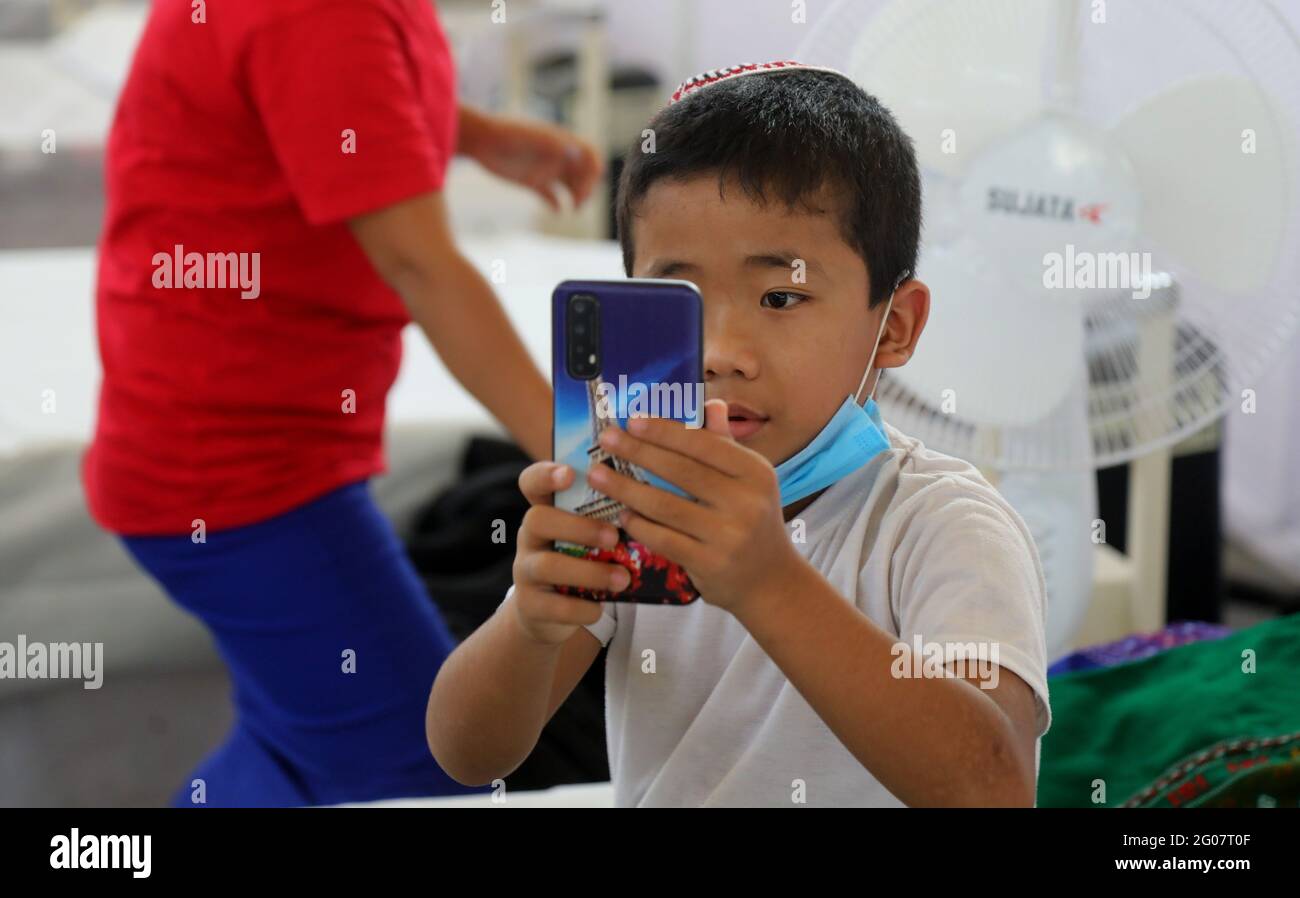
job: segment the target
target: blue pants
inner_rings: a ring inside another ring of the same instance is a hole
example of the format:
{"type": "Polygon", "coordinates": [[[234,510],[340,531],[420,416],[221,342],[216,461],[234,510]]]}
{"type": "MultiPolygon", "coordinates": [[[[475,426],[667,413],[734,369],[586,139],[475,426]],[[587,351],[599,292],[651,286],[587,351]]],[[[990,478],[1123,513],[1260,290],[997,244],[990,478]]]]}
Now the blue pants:
{"type": "Polygon", "coordinates": [[[358,481],[261,523],[207,534],[206,543],[194,543],[190,536],[123,537],[126,548],[180,606],[200,618],[211,632],[233,680],[236,721],[224,744],[207,757],[173,796],[172,806],[231,806],[293,806],[475,792],[452,781],[432,759],[425,736],[425,711],[431,683],[455,643],[387,520],[372,501],[368,481],[358,481]]]}

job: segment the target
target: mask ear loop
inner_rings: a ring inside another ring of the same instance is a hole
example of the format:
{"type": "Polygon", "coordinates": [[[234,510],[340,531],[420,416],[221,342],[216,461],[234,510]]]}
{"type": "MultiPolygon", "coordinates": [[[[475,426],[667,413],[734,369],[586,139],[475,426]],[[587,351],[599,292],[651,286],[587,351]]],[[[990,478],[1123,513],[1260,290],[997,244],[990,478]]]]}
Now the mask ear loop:
{"type": "MultiPolygon", "coordinates": [[[[861,404],[858,398],[870,375],[874,361],[885,326],[892,308],[892,301],[899,287],[910,275],[910,271],[905,270],[896,281],[887,303],[886,310],[882,319],[873,350],[858,388],[854,395],[855,404],[861,404]]],[[[878,376],[868,397],[868,402],[872,399],[880,378],[878,376]]]]}

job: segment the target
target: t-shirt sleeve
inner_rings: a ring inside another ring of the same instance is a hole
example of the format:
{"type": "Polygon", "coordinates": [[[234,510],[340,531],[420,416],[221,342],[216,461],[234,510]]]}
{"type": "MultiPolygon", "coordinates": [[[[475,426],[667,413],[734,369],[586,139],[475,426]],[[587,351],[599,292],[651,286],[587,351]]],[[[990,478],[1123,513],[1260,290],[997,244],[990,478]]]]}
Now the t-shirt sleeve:
{"type": "Polygon", "coordinates": [[[325,224],[384,207],[442,187],[447,161],[447,135],[435,134],[439,118],[428,109],[399,26],[374,4],[341,3],[319,6],[264,26],[249,37],[245,71],[249,90],[275,156],[306,219],[313,224],[325,224]]]}
{"type": "MultiPolygon", "coordinates": [[[[613,636],[617,626],[616,611],[616,603],[606,601],[602,606],[602,616],[594,623],[582,626],[598,639],[602,647],[606,647],[613,636]]],[[[512,584],[501,604],[502,605],[509,601],[514,592],[515,588],[512,584]]]]}
{"type": "Polygon", "coordinates": [[[1045,636],[1046,590],[1040,561],[1030,531],[1017,513],[990,486],[987,493],[956,478],[943,478],[912,499],[915,504],[896,544],[891,572],[891,594],[901,642],[911,646],[918,637],[923,644],[944,646],[946,663],[957,658],[988,659],[1021,677],[1035,694],[1037,735],[1044,735],[1051,723],[1045,636]]]}
{"type": "Polygon", "coordinates": [[[617,619],[616,614],[617,602],[602,602],[602,615],[596,622],[583,626],[598,639],[602,647],[607,647],[617,628],[617,619]]]}

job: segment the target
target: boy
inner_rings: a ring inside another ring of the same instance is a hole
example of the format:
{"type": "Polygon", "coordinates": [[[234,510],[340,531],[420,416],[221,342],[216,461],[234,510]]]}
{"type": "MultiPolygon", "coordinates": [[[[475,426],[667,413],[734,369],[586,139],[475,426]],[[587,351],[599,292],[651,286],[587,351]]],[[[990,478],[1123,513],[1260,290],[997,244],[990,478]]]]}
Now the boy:
{"type": "Polygon", "coordinates": [[[520,476],[531,507],[519,532],[514,586],[494,616],[447,659],[431,689],[426,726],[431,751],[453,778],[478,785],[507,775],[528,755],[543,726],[606,644],[607,740],[617,805],[1034,805],[1039,738],[1050,724],[1045,671],[1045,584],[1033,540],[1020,517],[970,464],[931,450],[879,420],[873,401],[860,409],[867,371],[903,365],[914,353],[930,309],[928,287],[914,279],[922,202],[912,144],[883,107],[841,74],[783,62],[710,73],[686,83],[650,124],[656,151],[631,155],[619,186],[619,235],[629,276],[689,278],[704,296],[706,423],[703,429],[641,418],[607,432],[607,449],[676,484],[699,500],[691,502],[598,465],[588,474],[593,487],[628,506],[621,526],[629,536],[684,566],[703,599],[685,607],[597,603],[558,594],[556,584],[622,590],[629,577],[620,567],[555,553],[551,540],[610,547],[617,529],[549,506],[550,495],[572,483],[573,469],[542,461],[520,476]],[[850,473],[808,496],[774,466],[793,458],[799,467],[819,433],[842,451],[836,428],[846,420],[862,438],[850,473]]]}

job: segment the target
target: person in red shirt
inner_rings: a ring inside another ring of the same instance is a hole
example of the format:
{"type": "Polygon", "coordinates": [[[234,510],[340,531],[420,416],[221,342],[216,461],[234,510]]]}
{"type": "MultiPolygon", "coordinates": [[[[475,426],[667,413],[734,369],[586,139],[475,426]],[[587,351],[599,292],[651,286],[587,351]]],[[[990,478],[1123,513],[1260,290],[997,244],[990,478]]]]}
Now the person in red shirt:
{"type": "Polygon", "coordinates": [[[97,322],[103,373],[95,435],[82,463],[89,511],[181,605],[208,625],[234,679],[237,720],[230,736],[172,799],[182,805],[314,804],[461,791],[432,761],[422,735],[428,686],[454,643],[369,490],[369,478],[386,470],[382,440],[386,394],[399,372],[402,328],[415,321],[459,382],[475,395],[534,459],[549,456],[550,388],[512,329],[488,283],[456,249],[441,192],[448,162],[459,151],[554,203],[557,181],[581,203],[602,172],[593,148],[556,128],[492,117],[457,104],[454,62],[430,0],[224,0],[219,4],[155,0],[116,111],[106,153],[107,210],[99,255],[97,322]]]}

